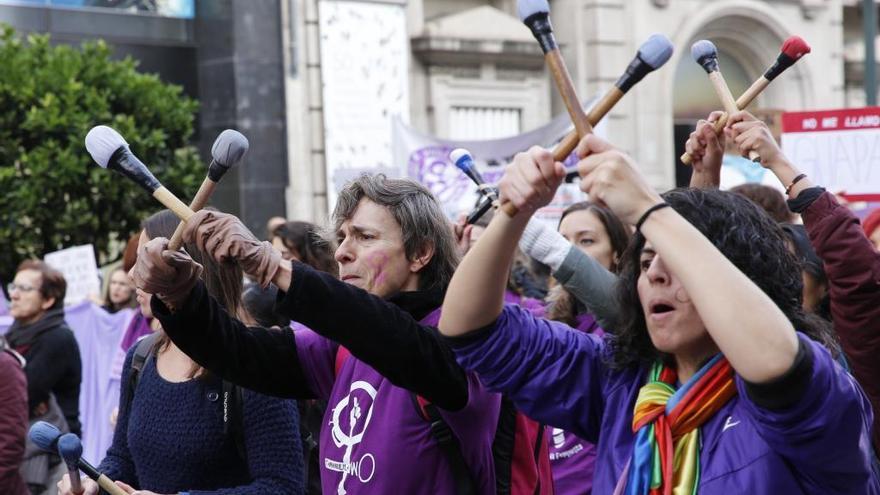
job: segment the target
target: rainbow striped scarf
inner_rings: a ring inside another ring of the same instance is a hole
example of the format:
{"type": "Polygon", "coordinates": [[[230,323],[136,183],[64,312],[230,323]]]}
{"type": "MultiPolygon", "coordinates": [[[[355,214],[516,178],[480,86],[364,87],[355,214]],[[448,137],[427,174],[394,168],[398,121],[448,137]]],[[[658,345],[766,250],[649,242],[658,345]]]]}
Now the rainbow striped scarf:
{"type": "Polygon", "coordinates": [[[710,418],[736,394],[732,368],[722,355],[718,354],[705,365],[685,384],[676,391],[673,386],[677,379],[676,371],[660,362],[653,365],[646,384],[641,388],[636,402],[632,427],[636,436],[625,491],[625,495],[696,495],[700,477],[700,426],[710,418]]]}

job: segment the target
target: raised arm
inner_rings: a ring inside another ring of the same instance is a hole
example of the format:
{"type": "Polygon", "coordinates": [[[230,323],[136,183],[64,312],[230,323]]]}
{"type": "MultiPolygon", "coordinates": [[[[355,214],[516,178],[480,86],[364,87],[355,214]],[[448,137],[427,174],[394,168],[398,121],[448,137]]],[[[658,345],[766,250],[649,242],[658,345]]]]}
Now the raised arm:
{"type": "Polygon", "coordinates": [[[299,262],[284,262],[278,273],[290,280],[288,291],[277,307],[279,311],[323,336],[345,347],[356,357],[371,366],[397,386],[407,389],[427,399],[442,409],[453,411],[463,408],[468,403],[468,383],[464,370],[459,366],[451,349],[442,339],[434,327],[420,323],[411,315],[392,303],[299,262]]]}
{"type": "Polygon", "coordinates": [[[724,112],[716,111],[710,114],[706,120],[699,120],[695,129],[690,135],[685,145],[686,150],[693,159],[691,163],[692,173],[689,185],[694,188],[711,189],[717,189],[720,185],[720,174],[725,146],[725,136],[723,132],[716,133],[713,126],[719,119],[728,118],[724,112]]]}
{"type": "Polygon", "coordinates": [[[554,161],[549,151],[534,146],[528,153],[518,153],[499,184],[502,199],[515,205],[519,211],[513,218],[505,214],[496,215],[480,238],[463,259],[450,283],[443,306],[444,310],[440,322],[440,331],[446,336],[458,336],[488,325],[496,319],[502,310],[507,277],[517,243],[532,213],[538,208],[549,203],[564,176],[562,164],[554,161]],[[525,190],[520,184],[532,184],[531,189],[525,190]]]}
{"type": "Polygon", "coordinates": [[[422,324],[411,315],[392,303],[298,262],[283,261],[278,253],[271,246],[257,240],[235,216],[217,212],[201,212],[189,220],[185,238],[193,240],[202,251],[219,262],[237,261],[245,272],[266,283],[270,280],[286,293],[277,308],[293,320],[306,326],[316,333],[347,348],[353,356],[370,365],[396,385],[417,393],[445,410],[459,410],[468,402],[468,383],[464,372],[455,360],[453,352],[440,338],[435,328],[422,324]]]}
{"type": "MultiPolygon", "coordinates": [[[[874,411],[874,448],[880,447],[880,403],[880,335],[880,270],[880,255],[865,235],[856,216],[821,187],[814,186],[808,177],[803,177],[790,189],[788,203],[793,212],[800,213],[814,249],[823,262],[828,280],[833,325],[854,373],[871,401],[874,411]]],[[[744,144],[740,151],[761,150],[762,164],[778,178],[783,187],[787,187],[802,172],[781,153],[766,124],[743,112],[734,116],[733,130],[737,135],[737,141],[744,144]]]]}
{"type": "Polygon", "coordinates": [[[642,219],[641,232],[671,272],[676,274],[689,295],[712,339],[741,377],[752,383],[765,383],[781,377],[793,366],[798,348],[798,341],[793,327],[784,314],[763,291],[741,272],[704,236],[672,208],[663,208],[648,212],[663,200],[646,183],[638,173],[632,159],[591,134],[584,138],[580,145],[588,157],[580,162],[579,171],[582,177],[581,187],[595,201],[604,203],[625,222],[636,226],[642,219]]]}
{"type": "Polygon", "coordinates": [[[188,255],[181,251],[174,253],[166,250],[167,239],[157,238],[147,243],[138,254],[137,262],[131,274],[137,287],[149,293],[160,295],[152,298],[152,311],[162,324],[164,330],[176,345],[200,365],[229,381],[258,392],[284,397],[301,398],[316,398],[316,393],[307,386],[306,376],[300,364],[294,332],[289,329],[248,328],[241,322],[229,315],[217,301],[209,295],[203,283],[189,275],[200,270],[188,255]],[[161,294],[174,292],[173,302],[161,294]],[[173,312],[166,303],[176,308],[173,312]]]}

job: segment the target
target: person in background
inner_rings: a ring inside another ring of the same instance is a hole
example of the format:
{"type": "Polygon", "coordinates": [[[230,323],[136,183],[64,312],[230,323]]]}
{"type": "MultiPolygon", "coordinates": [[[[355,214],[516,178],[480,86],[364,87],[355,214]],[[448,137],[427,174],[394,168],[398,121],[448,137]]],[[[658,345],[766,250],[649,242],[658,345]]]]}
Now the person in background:
{"type": "Polygon", "coordinates": [[[863,222],[863,228],[864,232],[876,250],[880,251],[880,225],[880,207],[870,212],[863,222]]]}
{"type": "Polygon", "coordinates": [[[731,192],[742,195],[755,203],[770,215],[770,217],[779,223],[794,223],[796,216],[789,210],[784,197],[780,191],[767,185],[751,183],[746,183],[734,187],[730,189],[731,192]]]}
{"type": "Polygon", "coordinates": [[[280,252],[285,260],[296,260],[311,266],[316,269],[336,276],[338,272],[338,267],[333,255],[334,245],[322,236],[319,226],[312,223],[300,221],[290,221],[277,226],[272,232],[272,245],[280,252]]]}
{"type": "Polygon", "coordinates": [[[28,401],[26,377],[23,370],[25,363],[24,358],[10,348],[4,338],[0,335],[0,494],[9,495],[29,495],[28,487],[19,471],[23,461],[28,427],[28,401]]]}
{"type": "MultiPolygon", "coordinates": [[[[61,273],[40,260],[26,260],[20,264],[13,282],[7,288],[10,295],[10,313],[15,320],[5,335],[10,347],[26,359],[25,373],[27,377],[29,417],[30,421],[44,420],[53,424],[61,430],[81,435],[79,410],[82,370],[80,350],[74,334],[65,322],[63,302],[66,294],[66,281],[61,273]]],[[[51,488],[63,473],[64,467],[57,455],[43,452],[28,442],[22,473],[32,493],[42,493],[51,488]]]]}
{"type": "MultiPolygon", "coordinates": [[[[616,273],[622,255],[628,244],[630,235],[625,225],[608,209],[590,202],[582,201],[571,205],[564,210],[559,220],[558,231],[571,245],[592,258],[612,273],[616,273]]],[[[591,493],[596,459],[596,445],[560,428],[553,428],[550,449],[551,466],[557,495],[582,495],[591,493]]],[[[560,321],[582,332],[602,337],[605,333],[594,316],[563,285],[556,285],[551,289],[547,300],[548,306],[546,319],[560,321]]]]}
{"type": "MultiPolygon", "coordinates": [[[[164,333],[154,318],[156,329],[149,351],[136,380],[132,382],[133,362],[137,344],[127,354],[122,374],[119,414],[112,444],[98,468],[130,494],[137,488],[142,495],[188,492],[222,495],[301,494],[303,469],[298,427],[299,420],[295,402],[265,396],[249,390],[229,390],[220,379],[200,367],[179,350],[164,333]],[[232,401],[238,401],[236,408],[229,405],[232,401]]],[[[240,315],[242,272],[236,265],[221,265],[202,258],[193,245],[183,246],[197,261],[186,275],[188,283],[204,280],[212,297],[220,301],[225,311],[240,315]]],[[[162,239],[165,245],[179,222],[169,210],[164,210],[144,220],[138,259],[145,257],[144,247],[151,238],[162,239]]],[[[137,288],[137,299],[144,317],[152,318],[151,302],[153,295],[137,288]]],[[[86,495],[98,494],[98,485],[89,478],[82,478],[86,495]]],[[[72,495],[69,478],[66,474],[58,486],[59,495],[72,495]]],[[[169,293],[167,302],[178,306],[182,302],[169,293]]],[[[165,277],[166,283],[171,283],[173,277],[165,277]]]]}
{"type": "Polygon", "coordinates": [[[80,435],[79,402],[81,375],[81,360],[78,345],[73,333],[64,321],[63,303],[66,292],[66,281],[61,273],[39,260],[28,260],[20,263],[13,282],[7,287],[10,294],[10,313],[15,320],[6,335],[10,347],[23,356],[27,362],[28,398],[31,418],[40,416],[47,411],[50,394],[54,395],[71,432],[80,435]]]}
{"type": "Polygon", "coordinates": [[[105,294],[103,308],[110,313],[115,313],[120,310],[126,308],[133,308],[137,306],[134,289],[124,267],[120,266],[110,272],[110,279],[105,294]]]}

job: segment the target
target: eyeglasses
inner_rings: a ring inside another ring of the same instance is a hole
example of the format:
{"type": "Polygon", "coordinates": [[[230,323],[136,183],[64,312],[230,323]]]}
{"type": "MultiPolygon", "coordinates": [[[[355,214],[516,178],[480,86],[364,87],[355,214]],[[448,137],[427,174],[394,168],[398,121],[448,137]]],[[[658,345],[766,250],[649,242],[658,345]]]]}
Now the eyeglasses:
{"type": "Polygon", "coordinates": [[[31,292],[38,289],[34,287],[29,285],[22,285],[13,283],[7,284],[7,294],[11,294],[12,292],[17,290],[23,292],[31,292]]]}

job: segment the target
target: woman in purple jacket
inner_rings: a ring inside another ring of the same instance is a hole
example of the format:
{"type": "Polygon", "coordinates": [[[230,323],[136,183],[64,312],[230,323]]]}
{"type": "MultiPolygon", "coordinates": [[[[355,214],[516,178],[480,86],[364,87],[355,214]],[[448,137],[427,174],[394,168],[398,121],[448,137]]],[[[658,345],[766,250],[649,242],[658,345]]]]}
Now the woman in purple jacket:
{"type": "Polygon", "coordinates": [[[586,136],[579,145],[581,187],[595,201],[603,203],[638,231],[622,260],[620,325],[609,343],[503,305],[503,275],[516,241],[533,211],[551,199],[565,172],[546,150],[536,148],[517,156],[500,184],[502,197],[520,209],[513,217],[498,215],[456,271],[446,296],[439,330],[449,337],[463,366],[478,372],[485,386],[510,394],[520,408],[534,418],[599,443],[594,493],[658,494],[685,493],[719,494],[880,493],[880,486],[872,470],[869,451],[871,411],[863,392],[818,340],[828,331],[800,308],[801,276],[794,258],[785,248],[779,227],[747,200],[720,191],[680,190],[659,197],[637,172],[633,160],[595,136],[586,136]]]}

